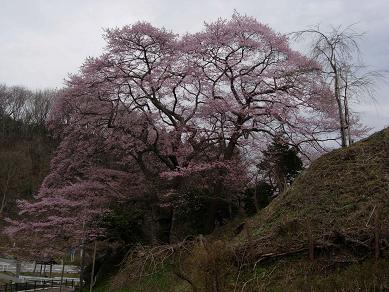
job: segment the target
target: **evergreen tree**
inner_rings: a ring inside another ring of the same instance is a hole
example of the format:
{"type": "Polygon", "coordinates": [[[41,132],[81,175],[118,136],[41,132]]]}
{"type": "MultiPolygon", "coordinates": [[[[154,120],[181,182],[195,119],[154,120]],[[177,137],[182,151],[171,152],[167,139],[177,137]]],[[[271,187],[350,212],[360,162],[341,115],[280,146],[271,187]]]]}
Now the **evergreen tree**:
{"type": "Polygon", "coordinates": [[[298,149],[289,145],[281,138],[277,138],[272,142],[264,153],[263,158],[259,165],[259,169],[263,174],[265,178],[269,180],[270,184],[280,192],[284,190],[286,186],[291,184],[303,168],[303,164],[302,161],[298,155],[298,149]]]}

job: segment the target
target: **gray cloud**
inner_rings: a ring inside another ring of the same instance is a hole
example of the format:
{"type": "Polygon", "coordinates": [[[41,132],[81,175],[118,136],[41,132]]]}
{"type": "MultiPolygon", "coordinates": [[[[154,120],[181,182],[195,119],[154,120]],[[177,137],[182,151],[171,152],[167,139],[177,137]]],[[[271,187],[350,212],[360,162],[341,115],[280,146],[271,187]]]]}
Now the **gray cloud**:
{"type": "MultiPolygon", "coordinates": [[[[0,12],[0,83],[25,85],[32,88],[61,87],[68,73],[75,73],[86,57],[98,55],[104,46],[104,41],[101,36],[104,28],[120,26],[142,20],[148,21],[157,26],[163,26],[178,33],[193,32],[201,29],[204,21],[209,22],[221,17],[230,17],[235,9],[240,13],[256,17],[260,21],[269,25],[277,31],[284,33],[303,29],[319,23],[322,27],[356,24],[356,28],[367,33],[361,44],[364,60],[374,69],[389,70],[389,19],[386,15],[389,11],[389,1],[377,0],[301,0],[297,1],[283,0],[262,1],[258,0],[200,0],[196,1],[182,0],[149,1],[119,0],[33,0],[2,0],[0,12]]],[[[389,83],[382,82],[376,92],[377,106],[365,101],[354,108],[360,112],[365,123],[377,129],[389,125],[389,83]]]]}

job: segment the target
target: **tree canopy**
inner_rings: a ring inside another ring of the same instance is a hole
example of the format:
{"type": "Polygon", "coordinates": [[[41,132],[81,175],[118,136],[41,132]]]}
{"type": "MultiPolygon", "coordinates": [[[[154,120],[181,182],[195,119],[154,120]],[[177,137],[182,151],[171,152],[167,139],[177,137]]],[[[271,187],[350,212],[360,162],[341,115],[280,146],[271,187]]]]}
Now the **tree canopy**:
{"type": "Polygon", "coordinates": [[[37,220],[14,221],[8,229],[9,234],[41,232],[50,240],[69,239],[74,243],[85,237],[92,238],[99,236],[100,230],[96,223],[101,214],[109,210],[110,202],[126,198],[139,198],[148,201],[151,209],[166,204],[175,207],[190,190],[201,188],[210,194],[207,216],[214,220],[217,212],[217,198],[231,205],[251,178],[250,170],[252,157],[282,133],[292,145],[304,152],[321,152],[324,141],[335,139],[338,127],[336,102],[324,81],[319,63],[289,48],[287,37],[275,32],[269,27],[250,17],[234,14],[230,20],[221,19],[205,25],[202,31],[182,36],[144,22],[107,30],[104,36],[107,44],[101,56],[87,59],[78,73],[71,75],[54,106],[49,119],[49,127],[61,141],[51,165],[51,172],[46,178],[34,202],[21,202],[22,212],[37,220]]]}

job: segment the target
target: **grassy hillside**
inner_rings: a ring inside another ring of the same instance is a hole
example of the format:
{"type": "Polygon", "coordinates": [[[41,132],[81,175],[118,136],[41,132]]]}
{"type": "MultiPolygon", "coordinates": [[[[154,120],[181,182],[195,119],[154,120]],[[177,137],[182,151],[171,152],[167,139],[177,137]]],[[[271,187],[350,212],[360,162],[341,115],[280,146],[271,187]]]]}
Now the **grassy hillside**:
{"type": "Polygon", "coordinates": [[[195,240],[170,246],[163,246],[150,248],[142,247],[135,249],[123,263],[121,271],[104,285],[99,286],[104,290],[121,291],[358,291],[382,291],[389,288],[389,261],[388,257],[389,223],[389,129],[386,129],[346,149],[338,149],[321,157],[299,176],[292,186],[257,215],[246,220],[243,228],[236,228],[239,222],[232,223],[220,229],[205,239],[200,237],[195,240]]]}
{"type": "MultiPolygon", "coordinates": [[[[297,248],[308,241],[308,237],[312,235],[312,240],[325,245],[337,240],[343,240],[347,246],[347,239],[350,244],[360,248],[367,247],[374,236],[375,221],[378,212],[379,224],[383,227],[389,226],[389,128],[373,135],[369,138],[355,144],[349,148],[339,149],[325,155],[313,162],[309,168],[299,176],[290,189],[276,199],[257,216],[249,221],[256,241],[256,248],[262,253],[274,251],[277,246],[281,251],[293,247],[297,248]],[[360,241],[359,247],[356,241],[360,241]]],[[[388,230],[382,230],[385,234],[388,230]]]]}

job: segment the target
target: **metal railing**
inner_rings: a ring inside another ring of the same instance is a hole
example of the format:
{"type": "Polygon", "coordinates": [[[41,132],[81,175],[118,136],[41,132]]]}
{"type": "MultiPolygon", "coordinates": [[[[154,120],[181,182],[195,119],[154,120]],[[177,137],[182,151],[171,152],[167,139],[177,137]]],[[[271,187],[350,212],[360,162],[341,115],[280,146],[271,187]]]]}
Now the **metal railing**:
{"type": "MultiPolygon", "coordinates": [[[[0,284],[0,291],[2,292],[25,291],[37,291],[41,290],[45,288],[57,288],[61,287],[61,281],[59,280],[55,280],[51,279],[53,280],[41,280],[37,281],[35,280],[33,281],[29,280],[25,282],[21,283],[12,283],[0,284]]],[[[79,287],[79,282],[74,280],[64,279],[62,282],[62,287],[72,288],[76,289],[75,288],[79,287]]]]}

